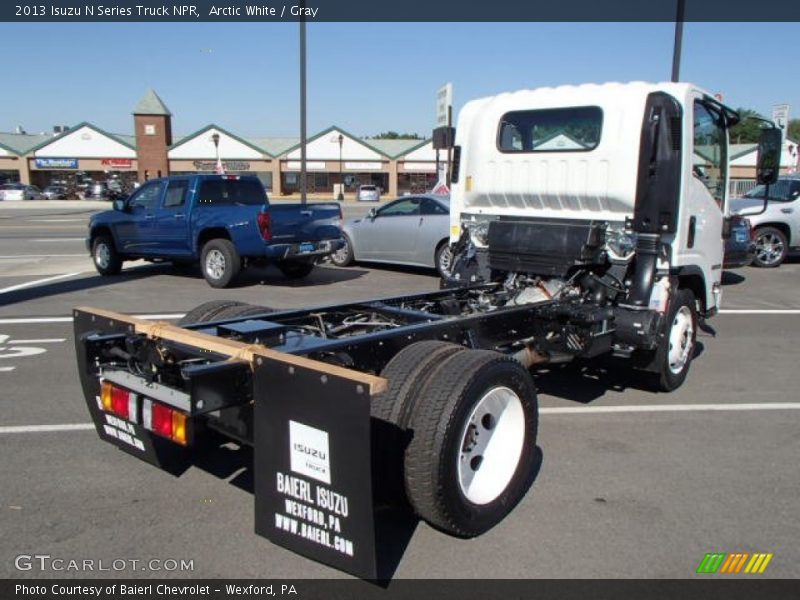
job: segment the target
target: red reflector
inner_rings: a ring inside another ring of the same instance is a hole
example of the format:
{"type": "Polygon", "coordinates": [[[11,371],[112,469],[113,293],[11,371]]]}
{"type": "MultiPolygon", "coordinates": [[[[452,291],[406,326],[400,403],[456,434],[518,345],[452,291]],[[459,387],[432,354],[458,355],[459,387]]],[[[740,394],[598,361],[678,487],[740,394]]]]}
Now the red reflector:
{"type": "Polygon", "coordinates": [[[123,418],[127,419],[129,411],[129,392],[125,390],[116,387],[112,387],[111,394],[111,409],[114,414],[123,418]]]}
{"type": "Polygon", "coordinates": [[[262,212],[257,214],[257,223],[259,231],[262,237],[265,241],[269,241],[272,239],[271,226],[271,217],[269,213],[262,212]]]}
{"type": "Polygon", "coordinates": [[[156,433],[165,437],[170,438],[172,437],[172,410],[162,405],[153,402],[152,407],[152,430],[156,433]]]}

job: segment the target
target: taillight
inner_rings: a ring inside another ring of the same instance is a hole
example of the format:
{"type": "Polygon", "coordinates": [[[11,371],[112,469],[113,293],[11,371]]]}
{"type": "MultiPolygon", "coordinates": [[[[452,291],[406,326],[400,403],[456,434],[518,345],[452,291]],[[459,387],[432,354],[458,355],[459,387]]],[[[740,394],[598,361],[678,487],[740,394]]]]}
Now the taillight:
{"type": "Polygon", "coordinates": [[[101,383],[101,403],[104,410],[122,418],[134,422],[138,422],[138,395],[127,390],[117,387],[106,381],[101,383]]]}
{"type": "Polygon", "coordinates": [[[341,230],[343,226],[343,214],[341,206],[339,206],[337,225],[341,230]]]}
{"type": "Polygon", "coordinates": [[[266,241],[270,241],[272,239],[271,226],[271,218],[270,213],[262,212],[257,214],[257,222],[258,228],[262,238],[266,241]]]}
{"type": "Polygon", "coordinates": [[[744,217],[743,221],[749,233],[749,237],[751,241],[755,241],[756,237],[755,232],[749,219],[745,218],[744,217]]]}
{"type": "Polygon", "coordinates": [[[159,435],[182,445],[187,445],[188,439],[188,422],[187,415],[183,413],[156,402],[149,399],[144,399],[142,409],[142,423],[145,428],[159,435]]]}

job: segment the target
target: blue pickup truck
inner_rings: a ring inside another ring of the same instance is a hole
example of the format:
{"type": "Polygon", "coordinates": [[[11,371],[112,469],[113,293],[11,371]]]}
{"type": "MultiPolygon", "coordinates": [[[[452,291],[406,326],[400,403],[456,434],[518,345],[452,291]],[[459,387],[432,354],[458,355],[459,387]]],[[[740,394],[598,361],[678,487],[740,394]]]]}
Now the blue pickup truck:
{"type": "Polygon", "coordinates": [[[317,260],[339,249],[343,244],[341,232],[341,209],[337,203],[269,204],[265,189],[258,178],[251,176],[216,175],[188,175],[160,178],[146,182],[127,199],[115,201],[114,210],[98,213],[90,218],[87,244],[97,270],[102,275],[118,274],[124,260],[143,259],[157,261],[169,260],[179,264],[199,261],[205,278],[212,287],[227,287],[243,267],[256,263],[274,263],[288,279],[303,278],[312,271],[317,260]]]}

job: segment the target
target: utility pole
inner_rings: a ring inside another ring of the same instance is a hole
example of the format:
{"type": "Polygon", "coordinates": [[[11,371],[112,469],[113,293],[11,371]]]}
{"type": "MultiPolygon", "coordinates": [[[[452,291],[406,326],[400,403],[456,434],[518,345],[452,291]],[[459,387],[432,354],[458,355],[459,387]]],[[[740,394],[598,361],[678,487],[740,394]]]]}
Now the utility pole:
{"type": "Polygon", "coordinates": [[[678,82],[679,80],[683,30],[683,26],[685,6],[685,0],[677,0],[677,11],[675,27],[674,47],[672,69],[672,82],[678,82]]]}
{"type": "Polygon", "coordinates": [[[306,139],[307,135],[306,126],[306,24],[305,17],[301,17],[300,24],[300,121],[301,165],[300,177],[301,203],[306,205],[307,199],[306,158],[306,139]]]}

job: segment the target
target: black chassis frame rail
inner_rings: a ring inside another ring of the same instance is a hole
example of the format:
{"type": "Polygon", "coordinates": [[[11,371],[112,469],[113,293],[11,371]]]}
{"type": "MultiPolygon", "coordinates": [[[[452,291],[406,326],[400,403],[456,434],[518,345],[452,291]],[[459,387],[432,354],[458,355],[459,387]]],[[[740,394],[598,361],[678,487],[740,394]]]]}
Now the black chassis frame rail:
{"type": "Polygon", "coordinates": [[[99,436],[126,452],[165,469],[179,452],[189,461],[192,448],[184,449],[149,432],[140,423],[123,421],[103,412],[100,401],[100,383],[104,370],[126,368],[108,360],[108,349],[119,345],[131,336],[153,340],[210,362],[184,368],[191,417],[199,417],[233,439],[254,445],[255,531],[279,545],[367,580],[377,578],[374,488],[372,464],[370,398],[384,390],[387,381],[374,375],[403,347],[418,340],[441,339],[473,348],[513,350],[525,340],[536,339],[545,344],[546,333],[557,334],[552,350],[592,355],[611,348],[613,309],[558,301],[498,309],[467,316],[430,313],[403,304],[462,302],[471,294],[499,289],[495,284],[372,301],[245,317],[184,328],[97,309],[83,308],[74,310],[74,330],[79,372],[85,399],[99,436]],[[260,343],[262,336],[280,342],[275,329],[318,313],[343,313],[368,310],[404,319],[406,324],[384,331],[336,339],[297,336],[291,349],[288,338],[270,348],[260,343]],[[343,354],[350,358],[346,369],[337,358],[343,354]],[[218,335],[237,335],[238,341],[218,335]]]}

